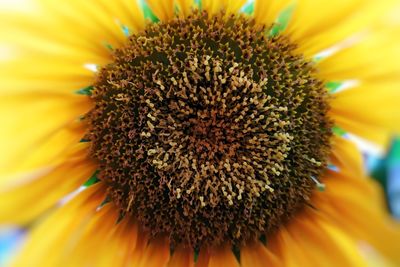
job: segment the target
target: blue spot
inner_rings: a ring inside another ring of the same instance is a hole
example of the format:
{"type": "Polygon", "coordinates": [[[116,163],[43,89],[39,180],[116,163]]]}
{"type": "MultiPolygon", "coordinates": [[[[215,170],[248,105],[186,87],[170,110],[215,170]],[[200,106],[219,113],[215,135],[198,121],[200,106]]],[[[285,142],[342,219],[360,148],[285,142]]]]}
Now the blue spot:
{"type": "Polygon", "coordinates": [[[13,255],[20,246],[24,238],[25,234],[23,230],[16,228],[0,228],[0,266],[10,266],[8,265],[13,255]]]}
{"type": "Polygon", "coordinates": [[[388,206],[389,209],[394,217],[400,219],[400,137],[398,137],[393,140],[390,150],[384,157],[378,157],[371,155],[366,155],[366,162],[367,168],[373,178],[381,185],[384,190],[388,206]]]}
{"type": "Polygon", "coordinates": [[[122,30],[125,36],[128,37],[132,34],[131,33],[128,27],[124,25],[122,25],[122,30]]]}

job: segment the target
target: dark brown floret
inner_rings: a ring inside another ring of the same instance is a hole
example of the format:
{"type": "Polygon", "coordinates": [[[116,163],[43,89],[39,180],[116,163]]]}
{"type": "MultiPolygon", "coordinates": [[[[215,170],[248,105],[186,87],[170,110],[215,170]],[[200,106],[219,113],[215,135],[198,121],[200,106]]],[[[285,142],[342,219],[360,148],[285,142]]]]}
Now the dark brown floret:
{"type": "Polygon", "coordinates": [[[93,96],[96,106],[87,116],[91,127],[86,137],[92,142],[91,155],[100,165],[99,178],[108,184],[110,197],[119,207],[122,216],[134,216],[152,236],[168,235],[173,244],[183,243],[193,247],[229,242],[239,244],[272,231],[292,216],[295,211],[306,204],[315,185],[313,179],[318,178],[325,166],[329,145],[331,123],[327,117],[327,94],[321,81],[317,79],[312,63],[294,52],[295,46],[284,36],[268,37],[267,28],[255,25],[254,21],[243,16],[228,16],[220,14],[211,18],[205,13],[198,12],[185,19],[177,18],[167,23],[149,25],[144,32],[131,36],[127,45],[115,51],[114,62],[102,69],[94,86],[93,96]]]}

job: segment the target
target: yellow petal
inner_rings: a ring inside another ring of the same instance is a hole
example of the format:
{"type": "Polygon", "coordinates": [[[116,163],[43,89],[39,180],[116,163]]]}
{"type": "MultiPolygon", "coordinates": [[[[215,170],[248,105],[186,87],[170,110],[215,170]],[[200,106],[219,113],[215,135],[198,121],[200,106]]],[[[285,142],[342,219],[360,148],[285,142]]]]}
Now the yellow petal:
{"type": "MultiPolygon", "coordinates": [[[[110,59],[111,54],[107,46],[118,47],[125,43],[127,39],[122,30],[122,25],[126,26],[135,32],[144,28],[144,17],[136,1],[121,0],[112,2],[108,1],[74,1],[61,1],[57,2],[42,0],[39,4],[40,10],[28,16],[24,14],[1,14],[3,26],[0,32],[0,38],[10,42],[18,45],[18,50],[22,50],[23,54],[19,57],[25,59],[24,64],[16,61],[16,65],[25,69],[29,66],[48,66],[51,73],[56,68],[62,74],[62,68],[72,64],[76,73],[82,72],[84,63],[103,64],[110,59]],[[48,65],[44,60],[51,61],[48,65]],[[30,42],[26,42],[28,38],[30,42]]],[[[73,81],[77,84],[77,79],[65,78],[66,83],[73,81]]],[[[49,72],[38,70],[37,73],[41,74],[45,73],[52,78],[49,72]]],[[[54,83],[52,88],[58,88],[54,83]]],[[[84,86],[91,84],[87,82],[84,86]]],[[[75,90],[81,88],[76,86],[75,90]]]]}
{"type": "Polygon", "coordinates": [[[48,267],[57,266],[61,266],[68,263],[65,253],[71,248],[67,246],[80,234],[79,230],[89,222],[96,210],[99,204],[104,200],[105,194],[105,190],[100,183],[86,189],[62,207],[58,209],[47,217],[30,231],[20,253],[17,256],[12,266],[18,267],[33,266],[43,266],[48,267]]]}
{"type": "Polygon", "coordinates": [[[312,56],[319,52],[330,47],[347,38],[368,28],[375,23],[377,23],[378,19],[386,14],[395,4],[396,0],[378,1],[364,1],[360,0],[352,1],[339,0],[331,1],[325,0],[321,1],[303,0],[298,2],[292,18],[289,23],[287,31],[292,37],[294,42],[299,45],[299,50],[308,56],[312,56]]]}
{"type": "Polygon", "coordinates": [[[270,251],[261,243],[258,241],[242,246],[240,250],[241,267],[257,267],[272,266],[276,267],[283,266],[282,262],[270,251]]]}
{"type": "Polygon", "coordinates": [[[239,267],[239,264],[229,246],[225,246],[225,247],[218,248],[214,248],[210,250],[210,257],[208,265],[208,267],[239,267]]]}
{"type": "MultiPolygon", "coordinates": [[[[109,51],[103,43],[107,41],[104,38],[96,39],[89,33],[85,31],[85,27],[78,28],[76,23],[62,15],[58,16],[47,7],[31,14],[5,13],[0,14],[2,18],[2,27],[0,27],[0,38],[1,42],[10,43],[15,51],[16,44],[17,57],[19,53],[24,52],[20,55],[21,59],[26,53],[25,49],[29,50],[30,55],[33,59],[38,57],[38,51],[47,54],[52,54],[56,60],[60,56],[59,52],[77,53],[85,54],[88,58],[81,58],[81,60],[89,60],[103,57],[109,60],[110,56],[109,51]],[[26,42],[27,39],[32,41],[26,42]]],[[[57,67],[62,68],[63,64],[57,64],[57,67]]],[[[64,57],[68,62],[70,58],[64,57]]],[[[29,61],[31,58],[27,58],[29,61]]]]}
{"type": "Polygon", "coordinates": [[[318,65],[320,77],[326,80],[333,80],[338,81],[342,80],[355,79],[383,80],[398,79],[400,72],[400,48],[398,44],[400,40],[400,32],[398,28],[379,28],[370,31],[365,34],[360,36],[357,43],[334,54],[322,60],[318,65]]]}
{"type": "Polygon", "coordinates": [[[174,0],[146,0],[146,1],[153,12],[161,21],[167,21],[173,18],[174,14],[174,0]]]}
{"type": "Polygon", "coordinates": [[[136,239],[138,238],[137,225],[124,222],[129,220],[127,219],[117,224],[118,212],[118,207],[110,203],[98,209],[93,213],[89,212],[86,221],[81,224],[75,229],[71,238],[66,238],[63,249],[61,249],[54,262],[55,266],[94,266],[98,267],[117,266],[126,266],[129,261],[136,244],[136,239]]]}
{"type": "MultiPolygon", "coordinates": [[[[118,47],[122,45],[126,42],[126,37],[123,32],[121,26],[118,22],[118,14],[113,14],[107,9],[95,0],[79,1],[80,0],[60,1],[56,3],[50,0],[40,0],[45,13],[45,16],[52,20],[56,20],[60,25],[62,30],[66,31],[70,34],[74,33],[75,38],[89,39],[90,38],[92,42],[100,44],[106,42],[114,47],[118,47]]],[[[139,18],[141,14],[133,14],[131,16],[138,15],[139,18]]]]}
{"type": "Polygon", "coordinates": [[[140,266],[143,254],[148,245],[149,240],[148,235],[148,234],[143,233],[139,230],[138,236],[136,241],[136,245],[133,252],[131,254],[129,259],[131,260],[127,261],[127,266],[130,267],[135,267],[140,266]]]}
{"type": "Polygon", "coordinates": [[[338,116],[336,114],[332,116],[335,116],[335,123],[347,131],[354,134],[354,133],[361,137],[378,145],[379,149],[384,149],[388,147],[392,137],[393,133],[387,129],[381,127],[377,127],[374,125],[370,125],[363,123],[357,121],[350,118],[346,118],[344,115],[338,116]]]}
{"type": "Polygon", "coordinates": [[[228,14],[232,13],[234,14],[238,12],[244,5],[247,1],[248,0],[223,0],[223,5],[225,9],[225,10],[228,14]]]}
{"type": "Polygon", "coordinates": [[[289,22],[286,32],[291,35],[291,38],[296,41],[318,34],[322,31],[327,30],[343,20],[356,11],[365,1],[363,0],[355,0],[351,1],[343,0],[333,0],[335,1],[323,0],[316,1],[310,0],[302,0],[296,1],[296,5],[292,16],[289,22]]]}
{"type": "Polygon", "coordinates": [[[391,83],[362,84],[356,88],[352,88],[335,94],[334,98],[331,102],[331,109],[330,114],[336,123],[342,128],[350,132],[375,142],[380,142],[374,136],[379,135],[379,131],[388,133],[400,133],[400,110],[399,101],[400,97],[399,82],[391,83]],[[373,132],[368,132],[371,130],[378,130],[377,134],[373,132]]]}
{"type": "MultiPolygon", "coordinates": [[[[99,267],[103,267],[106,262],[110,266],[111,261],[118,266],[118,258],[120,258],[120,253],[115,252],[114,241],[112,237],[116,229],[117,212],[114,205],[110,204],[107,204],[101,208],[97,208],[95,212],[88,212],[87,216],[88,216],[87,220],[76,228],[72,230],[73,234],[73,239],[65,239],[65,242],[57,259],[58,263],[57,266],[82,266],[93,265],[99,267]]],[[[123,243],[119,242],[119,251],[123,251],[125,247],[123,243]]],[[[66,216],[66,220],[71,219],[66,216]]]]}
{"type": "Polygon", "coordinates": [[[363,165],[363,159],[361,153],[357,148],[354,143],[342,137],[334,136],[333,140],[332,155],[332,163],[336,165],[341,170],[345,170],[356,175],[361,176],[364,174],[363,165]]]}
{"type": "MultiPolygon", "coordinates": [[[[352,238],[336,227],[334,223],[323,219],[316,211],[311,211],[310,209],[306,212],[304,212],[296,217],[293,221],[289,223],[288,230],[293,238],[293,239],[304,251],[304,253],[307,257],[307,262],[297,262],[301,266],[314,266],[313,263],[317,266],[322,263],[325,266],[337,267],[335,266],[368,266],[359,249],[358,244],[358,240],[352,238]]],[[[345,216],[341,219],[345,220],[345,216]]]]}
{"type": "Polygon", "coordinates": [[[0,221],[4,223],[17,224],[23,225],[28,223],[58,203],[62,198],[78,189],[94,172],[96,167],[86,158],[86,151],[83,151],[83,156],[67,160],[56,167],[52,167],[43,170],[30,180],[16,187],[7,189],[3,187],[0,191],[0,221]]]}
{"type": "Polygon", "coordinates": [[[195,264],[195,267],[207,267],[209,266],[210,254],[207,248],[203,248],[201,249],[200,249],[197,261],[195,264]]]}
{"type": "Polygon", "coordinates": [[[223,9],[223,4],[222,0],[203,0],[202,3],[202,8],[207,11],[209,15],[213,15],[219,12],[223,9]]]}
{"type": "MultiPolygon", "coordinates": [[[[22,60],[17,60],[9,64],[9,69],[0,74],[0,94],[12,92],[15,93],[28,93],[33,92],[50,93],[55,92],[72,93],[86,87],[94,82],[94,77],[93,73],[85,69],[83,65],[79,65],[71,68],[61,68],[58,73],[54,67],[55,60],[52,64],[43,58],[43,65],[38,66],[34,71],[30,61],[22,60]],[[26,66],[28,63],[31,67],[20,67],[17,71],[17,65],[26,66]],[[82,75],[78,74],[82,70],[82,75]],[[42,74],[46,72],[46,76],[42,74]],[[15,73],[11,70],[16,70],[15,73]]],[[[1,65],[0,70],[5,69],[1,65]]],[[[35,62],[40,62],[40,57],[39,59],[35,62]]]]}
{"type": "Polygon", "coordinates": [[[273,0],[269,1],[261,0],[255,0],[254,17],[257,23],[267,25],[269,26],[271,24],[276,20],[278,16],[284,9],[286,7],[293,1],[289,0],[273,0]]]}
{"type": "Polygon", "coordinates": [[[170,254],[170,243],[162,238],[160,238],[151,241],[144,251],[142,256],[141,257],[141,262],[140,267],[162,267],[166,266],[169,260],[170,254]]]}
{"type": "Polygon", "coordinates": [[[327,188],[326,189],[321,196],[325,196],[330,198],[340,197],[341,200],[350,199],[363,199],[368,197],[370,201],[366,201],[371,208],[384,211],[385,206],[381,198],[381,193],[378,187],[375,186],[372,181],[368,181],[367,177],[358,175],[341,170],[340,172],[328,170],[323,178],[327,188]],[[351,188],[355,188],[352,191],[351,188]]]}
{"type": "Polygon", "coordinates": [[[324,179],[326,186],[325,192],[317,192],[313,197],[313,204],[334,224],[349,235],[353,236],[354,239],[362,241],[371,246],[384,256],[390,261],[400,264],[400,254],[399,256],[400,246],[397,240],[400,240],[400,225],[392,220],[387,213],[382,191],[378,185],[372,180],[365,177],[358,177],[350,174],[330,172],[324,179]]]}
{"type": "Polygon", "coordinates": [[[194,10],[195,6],[195,1],[191,0],[178,0],[176,1],[179,7],[180,11],[183,15],[185,17],[191,14],[193,8],[194,10]]]}
{"type": "Polygon", "coordinates": [[[167,266],[168,267],[194,267],[194,260],[193,249],[190,248],[178,247],[174,252],[167,266]]]}
{"type": "MultiPolygon", "coordinates": [[[[132,220],[126,217],[123,221],[118,224],[115,233],[114,239],[119,242],[123,242],[123,254],[122,252],[123,257],[122,262],[127,263],[132,261],[133,252],[136,248],[139,238],[143,239],[143,233],[139,233],[138,225],[132,220]]],[[[116,250],[121,250],[121,248],[116,248],[116,250]]],[[[121,247],[121,244],[117,245],[121,247]]]]}
{"type": "MultiPolygon", "coordinates": [[[[42,92],[54,92],[71,93],[88,86],[92,84],[94,80],[94,73],[90,70],[86,68],[86,64],[93,63],[103,65],[109,62],[109,55],[105,56],[94,53],[69,45],[58,43],[58,41],[53,39],[44,39],[40,36],[31,32],[20,31],[11,26],[6,29],[13,33],[6,35],[11,37],[5,42],[16,50],[16,55],[7,61],[0,62],[0,94],[21,93],[37,91],[42,92]],[[29,39],[29,44],[25,41],[29,39]]],[[[2,38],[0,35],[0,42],[2,38]]]]}
{"type": "Polygon", "coordinates": [[[103,6],[102,12],[106,13],[111,19],[115,19],[124,26],[128,27],[133,33],[137,33],[145,28],[145,21],[144,16],[142,10],[139,5],[138,1],[126,0],[111,1],[105,0],[96,1],[92,5],[97,4],[103,6]]]}
{"type": "Polygon", "coordinates": [[[284,225],[279,230],[269,236],[267,246],[279,259],[283,264],[283,266],[288,267],[307,266],[311,266],[315,265],[315,262],[313,262],[306,256],[304,248],[299,246],[299,245],[293,238],[284,225]]]}
{"type": "MultiPolygon", "coordinates": [[[[70,159],[79,153],[80,157],[87,157],[88,152],[86,151],[87,144],[83,143],[78,143],[86,131],[85,127],[80,123],[77,122],[66,126],[52,133],[43,136],[43,138],[30,147],[28,151],[22,149],[19,151],[14,151],[14,154],[8,153],[9,156],[15,155],[14,160],[10,157],[9,161],[4,163],[4,167],[0,172],[0,186],[4,188],[16,185],[26,180],[39,174],[44,170],[48,170],[70,159]]],[[[30,140],[25,140],[26,142],[30,140]]]]}
{"type": "Polygon", "coordinates": [[[133,222],[128,218],[124,218],[121,222],[117,223],[118,214],[118,208],[111,203],[108,203],[94,214],[87,224],[79,230],[80,234],[76,239],[73,245],[73,249],[66,254],[69,260],[66,260],[67,266],[94,266],[98,267],[117,266],[127,266],[132,260],[138,239],[142,238],[139,233],[137,224],[133,222]]]}
{"type": "Polygon", "coordinates": [[[2,127],[0,142],[1,151],[7,151],[7,153],[2,153],[0,157],[0,183],[7,181],[6,176],[35,170],[35,168],[47,167],[54,163],[49,159],[54,159],[66,152],[74,143],[78,143],[82,136],[84,128],[82,124],[76,125],[79,116],[83,115],[90,109],[91,105],[86,96],[69,95],[52,93],[48,94],[33,93],[31,94],[21,94],[2,96],[0,100],[0,120],[2,127]]]}
{"type": "Polygon", "coordinates": [[[138,228],[136,224],[131,222],[128,218],[123,219],[121,222],[117,223],[119,213],[117,207],[112,203],[108,203],[96,211],[86,225],[82,226],[81,229],[77,229],[78,233],[75,238],[70,244],[70,250],[65,252],[64,257],[61,261],[66,263],[65,266],[94,266],[98,267],[117,266],[126,266],[130,262],[130,258],[136,246],[138,235],[138,228]]]}

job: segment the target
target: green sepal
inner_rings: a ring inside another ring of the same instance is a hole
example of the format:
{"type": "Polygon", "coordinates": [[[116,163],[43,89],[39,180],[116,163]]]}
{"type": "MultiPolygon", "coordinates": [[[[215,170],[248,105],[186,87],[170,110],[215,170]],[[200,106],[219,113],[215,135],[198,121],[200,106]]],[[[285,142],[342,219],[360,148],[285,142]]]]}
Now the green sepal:
{"type": "Polygon", "coordinates": [[[151,9],[145,1],[142,1],[142,6],[143,14],[145,19],[149,19],[152,23],[158,23],[160,21],[158,17],[153,13],[151,9]]]}
{"type": "Polygon", "coordinates": [[[177,16],[181,13],[180,9],[178,5],[174,5],[174,15],[177,16]]]}
{"type": "Polygon", "coordinates": [[[264,234],[259,237],[259,241],[264,245],[267,245],[267,238],[265,234],[264,234]]]}
{"type": "Polygon", "coordinates": [[[202,0],[194,0],[196,5],[197,5],[198,9],[201,10],[202,10],[202,0]]]}
{"type": "Polygon", "coordinates": [[[334,81],[330,81],[326,83],[325,86],[327,88],[328,92],[333,93],[334,93],[341,87],[343,83],[342,82],[334,81]]]}
{"type": "Polygon", "coordinates": [[[231,250],[238,262],[240,262],[240,248],[237,246],[233,246],[231,250]]]}
{"type": "Polygon", "coordinates": [[[344,136],[347,132],[343,129],[338,126],[333,126],[332,128],[332,132],[337,135],[340,136],[344,136]]]}
{"type": "Polygon", "coordinates": [[[92,94],[92,90],[95,88],[92,86],[87,86],[87,87],[80,89],[75,92],[77,94],[91,96],[92,94]]]}
{"type": "Polygon", "coordinates": [[[295,6],[294,4],[291,4],[281,12],[275,22],[270,31],[269,35],[271,36],[275,36],[277,35],[286,29],[289,22],[292,16],[295,6]]]}
{"type": "Polygon", "coordinates": [[[104,42],[104,45],[108,50],[113,51],[114,49],[112,45],[110,43],[104,42]]]}
{"type": "Polygon", "coordinates": [[[242,11],[242,13],[249,15],[253,15],[254,11],[254,1],[253,1],[249,3],[243,7],[241,11],[242,11]]]}
{"type": "Polygon", "coordinates": [[[83,185],[83,186],[88,187],[94,184],[95,184],[100,181],[97,176],[99,172],[99,170],[96,170],[93,174],[83,185]]]}
{"type": "Polygon", "coordinates": [[[322,183],[321,183],[317,185],[317,190],[320,192],[324,192],[326,189],[326,185],[322,183]]]}
{"type": "Polygon", "coordinates": [[[194,258],[194,263],[197,263],[199,256],[199,251],[200,253],[199,249],[194,249],[194,255],[193,260],[194,258]]]}

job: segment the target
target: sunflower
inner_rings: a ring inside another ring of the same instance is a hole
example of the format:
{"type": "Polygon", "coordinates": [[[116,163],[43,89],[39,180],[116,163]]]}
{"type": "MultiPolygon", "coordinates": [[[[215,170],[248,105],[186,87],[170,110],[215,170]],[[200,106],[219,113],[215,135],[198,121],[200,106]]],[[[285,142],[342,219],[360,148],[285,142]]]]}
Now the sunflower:
{"type": "Polygon", "coordinates": [[[400,130],[399,83],[400,60],[399,29],[385,20],[397,1],[334,0],[260,1],[250,2],[239,0],[150,0],[139,2],[131,0],[87,0],[51,1],[35,1],[34,10],[1,14],[0,38],[9,55],[0,62],[1,117],[0,222],[29,228],[27,240],[12,266],[228,266],[400,266],[400,229],[387,213],[381,190],[364,172],[361,153],[352,141],[356,136],[385,149],[391,135],[400,130]]]}

